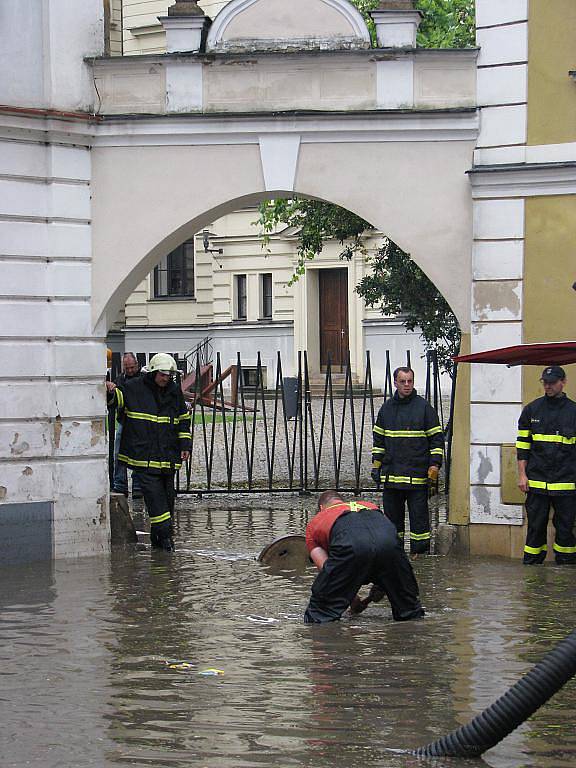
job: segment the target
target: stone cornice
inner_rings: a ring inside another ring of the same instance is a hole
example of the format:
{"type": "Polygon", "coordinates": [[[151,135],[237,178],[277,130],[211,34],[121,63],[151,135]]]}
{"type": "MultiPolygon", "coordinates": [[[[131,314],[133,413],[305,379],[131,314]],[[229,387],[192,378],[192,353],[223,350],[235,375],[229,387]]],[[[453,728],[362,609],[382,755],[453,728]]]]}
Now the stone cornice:
{"type": "Polygon", "coordinates": [[[522,164],[473,167],[468,173],[471,181],[473,197],[477,199],[482,198],[522,198],[526,197],[576,194],[576,162],[563,162],[559,163],[522,164]]]}

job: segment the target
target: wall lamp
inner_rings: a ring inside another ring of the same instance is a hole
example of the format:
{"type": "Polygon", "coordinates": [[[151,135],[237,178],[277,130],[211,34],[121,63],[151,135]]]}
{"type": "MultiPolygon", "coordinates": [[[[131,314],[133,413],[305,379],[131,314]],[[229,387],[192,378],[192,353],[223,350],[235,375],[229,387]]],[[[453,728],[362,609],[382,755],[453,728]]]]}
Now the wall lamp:
{"type": "Polygon", "coordinates": [[[221,248],[215,249],[210,247],[210,239],[213,238],[218,237],[216,234],[212,233],[209,230],[205,229],[202,232],[204,252],[207,253],[216,253],[222,255],[224,250],[221,248]]]}

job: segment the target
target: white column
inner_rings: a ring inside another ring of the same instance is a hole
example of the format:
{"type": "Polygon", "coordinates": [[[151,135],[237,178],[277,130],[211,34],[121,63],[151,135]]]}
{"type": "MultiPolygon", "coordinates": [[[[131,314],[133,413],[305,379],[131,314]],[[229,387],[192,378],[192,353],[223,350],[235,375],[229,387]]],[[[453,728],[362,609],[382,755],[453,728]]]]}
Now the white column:
{"type": "MultiPolygon", "coordinates": [[[[109,546],[106,411],[103,381],[106,367],[104,339],[93,338],[91,322],[90,151],[85,147],[48,144],[30,139],[25,142],[0,141],[0,268],[2,275],[0,288],[0,529],[3,521],[3,510],[13,518],[21,511],[23,521],[31,503],[44,502],[53,505],[53,554],[58,557],[105,552],[109,546]]],[[[21,538],[22,559],[26,559],[27,542],[21,538]]],[[[13,535],[6,527],[3,534],[13,535]]]]}

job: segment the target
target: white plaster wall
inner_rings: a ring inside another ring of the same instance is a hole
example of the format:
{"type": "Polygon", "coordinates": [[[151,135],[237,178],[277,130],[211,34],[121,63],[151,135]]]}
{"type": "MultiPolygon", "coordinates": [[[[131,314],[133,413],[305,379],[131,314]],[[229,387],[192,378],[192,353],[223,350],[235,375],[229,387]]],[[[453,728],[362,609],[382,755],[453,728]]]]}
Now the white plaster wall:
{"type": "MultiPolygon", "coordinates": [[[[472,262],[472,287],[471,344],[472,352],[522,343],[522,308],[524,236],[524,199],[509,194],[509,190],[495,177],[489,195],[472,176],[474,243],[472,262]]],[[[527,127],[528,0],[476,0],[477,41],[480,48],[477,77],[478,102],[481,107],[481,130],[474,159],[477,170],[484,164],[524,162],[527,127]]],[[[502,504],[500,496],[500,462],[501,444],[515,442],[517,420],[522,406],[521,369],[495,365],[471,364],[471,523],[522,524],[522,507],[502,504]]]]}
{"type": "Polygon", "coordinates": [[[109,545],[107,459],[108,449],[105,431],[105,398],[103,384],[106,363],[104,341],[93,337],[91,319],[90,152],[87,148],[32,141],[29,133],[27,142],[0,141],[0,386],[0,503],[53,501],[54,517],[53,551],[57,557],[103,552],[109,545]]]}
{"type": "Polygon", "coordinates": [[[11,75],[0,78],[0,103],[14,106],[66,110],[90,110],[93,104],[91,74],[83,58],[101,55],[104,50],[104,8],[102,0],[84,0],[71,6],[68,0],[19,0],[19,2],[2,2],[0,30],[0,71],[11,75]]]}

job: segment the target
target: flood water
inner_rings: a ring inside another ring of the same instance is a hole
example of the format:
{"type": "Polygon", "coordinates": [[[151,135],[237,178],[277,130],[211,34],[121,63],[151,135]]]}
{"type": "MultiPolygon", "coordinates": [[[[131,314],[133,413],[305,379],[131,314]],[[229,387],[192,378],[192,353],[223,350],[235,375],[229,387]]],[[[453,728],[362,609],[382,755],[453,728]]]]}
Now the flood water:
{"type": "MultiPolygon", "coordinates": [[[[507,560],[425,557],[414,564],[428,616],[420,622],[393,623],[385,601],[357,617],[317,628],[301,624],[313,575],[273,575],[254,560],[261,548],[279,535],[303,532],[308,514],[299,498],[270,502],[253,497],[232,511],[220,508],[227,500],[179,500],[177,551],[174,555],[137,550],[117,550],[109,557],[0,569],[0,765],[50,768],[128,766],[235,768],[264,766],[329,768],[408,767],[431,764],[392,750],[416,748],[463,724],[498,697],[574,627],[576,570],[547,566],[531,569],[507,560]]],[[[573,679],[551,702],[480,761],[436,760],[433,765],[560,768],[576,765],[576,683],[573,679]]]]}

